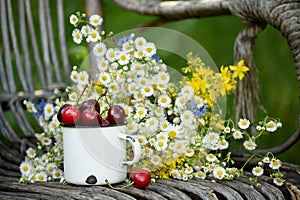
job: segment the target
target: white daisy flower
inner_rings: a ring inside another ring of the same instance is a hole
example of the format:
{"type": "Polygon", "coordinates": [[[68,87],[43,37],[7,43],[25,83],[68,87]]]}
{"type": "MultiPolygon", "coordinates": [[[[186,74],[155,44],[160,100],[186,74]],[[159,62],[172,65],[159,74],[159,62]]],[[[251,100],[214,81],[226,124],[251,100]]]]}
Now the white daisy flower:
{"type": "Polygon", "coordinates": [[[199,96],[193,96],[193,101],[198,104],[199,109],[200,108],[204,106],[206,101],[202,98],[199,96]]]}
{"type": "Polygon", "coordinates": [[[140,86],[144,86],[149,83],[149,79],[147,79],[144,77],[140,77],[138,78],[136,83],[140,86]]]}
{"type": "Polygon", "coordinates": [[[153,153],[153,150],[151,148],[147,147],[145,148],[144,149],[143,154],[147,157],[149,158],[152,157],[153,153]]]}
{"type": "Polygon", "coordinates": [[[188,100],[190,100],[193,95],[194,95],[194,91],[192,87],[190,86],[183,86],[185,87],[181,88],[181,90],[180,94],[188,100]]]}
{"type": "Polygon", "coordinates": [[[247,129],[250,125],[250,121],[248,119],[244,118],[242,119],[240,119],[238,123],[239,128],[243,129],[247,129]]]}
{"type": "Polygon", "coordinates": [[[195,177],[198,178],[205,179],[206,177],[206,173],[205,173],[202,171],[198,171],[195,173],[195,177]]]}
{"type": "Polygon", "coordinates": [[[161,159],[158,155],[153,155],[151,158],[151,163],[155,165],[159,165],[160,164],[162,160],[161,159]]]}
{"type": "Polygon", "coordinates": [[[33,167],[31,163],[27,161],[23,161],[20,165],[19,168],[22,175],[29,176],[32,172],[34,168],[33,167]]]}
{"type": "Polygon", "coordinates": [[[53,163],[49,163],[46,165],[46,169],[45,167],[46,171],[50,174],[53,174],[54,169],[58,168],[57,167],[57,165],[53,163]]]}
{"type": "Polygon", "coordinates": [[[52,176],[54,179],[59,179],[63,177],[63,171],[60,169],[55,168],[53,171],[52,176]]]}
{"type": "Polygon", "coordinates": [[[86,40],[88,43],[91,42],[96,42],[100,40],[101,38],[101,36],[100,36],[98,31],[96,29],[92,29],[89,31],[88,38],[87,36],[86,40]]]}
{"type": "Polygon", "coordinates": [[[26,106],[27,111],[31,113],[36,113],[37,111],[37,110],[34,104],[30,101],[24,101],[24,103],[26,106]]]}
{"type": "Polygon", "coordinates": [[[270,158],[268,157],[264,157],[262,161],[265,163],[270,163],[270,158]]]}
{"type": "Polygon", "coordinates": [[[257,145],[254,141],[250,140],[246,141],[243,143],[243,145],[245,148],[246,149],[252,151],[250,150],[255,150],[257,146],[257,145]]]}
{"type": "Polygon", "coordinates": [[[166,84],[169,82],[170,78],[169,73],[165,72],[160,72],[156,75],[156,79],[159,84],[161,83],[166,84]]]}
{"type": "Polygon", "coordinates": [[[218,143],[220,137],[218,133],[213,132],[209,132],[209,133],[205,135],[203,139],[203,143],[213,144],[217,144],[217,141],[218,143]]]}
{"type": "Polygon", "coordinates": [[[212,162],[218,161],[217,157],[213,154],[209,153],[211,154],[209,154],[205,157],[207,161],[212,162]]]}
{"type": "Polygon", "coordinates": [[[134,57],[137,58],[141,59],[142,58],[145,56],[143,50],[136,50],[134,53],[134,57]]]}
{"type": "Polygon", "coordinates": [[[143,52],[146,57],[150,57],[155,54],[156,54],[156,48],[154,43],[148,42],[144,45],[143,50],[143,52]]]}
{"type": "Polygon", "coordinates": [[[240,173],[238,169],[234,167],[233,168],[229,168],[228,170],[231,175],[235,177],[239,177],[240,175],[240,173]]]}
{"type": "Polygon", "coordinates": [[[225,127],[223,131],[226,133],[230,133],[231,131],[230,127],[225,127]]]}
{"type": "Polygon", "coordinates": [[[72,93],[68,94],[69,100],[74,102],[77,101],[77,97],[78,97],[76,92],[70,92],[72,93]]]}
{"type": "Polygon", "coordinates": [[[126,132],[130,134],[136,133],[137,132],[139,127],[138,124],[134,123],[136,122],[133,122],[126,124],[126,132]]]}
{"type": "Polygon", "coordinates": [[[229,146],[229,142],[227,140],[223,139],[219,141],[219,148],[220,150],[227,149],[229,146]]]}
{"type": "Polygon", "coordinates": [[[137,62],[133,62],[131,65],[131,70],[136,74],[141,76],[145,76],[143,75],[145,74],[143,69],[144,69],[143,65],[141,63],[137,62]]]}
{"type": "Polygon", "coordinates": [[[264,173],[264,169],[262,167],[258,166],[254,167],[252,170],[252,174],[256,176],[260,176],[264,173]]]}
{"type": "Polygon", "coordinates": [[[82,41],[82,34],[79,29],[74,29],[72,33],[73,40],[75,43],[80,44],[82,41]]]}
{"type": "Polygon", "coordinates": [[[147,144],[147,138],[143,135],[137,135],[136,138],[139,142],[142,146],[143,145],[147,144]]]}
{"type": "Polygon", "coordinates": [[[109,73],[105,72],[101,72],[99,75],[98,79],[103,85],[107,85],[111,80],[111,75],[109,73]]]}
{"type": "Polygon", "coordinates": [[[99,42],[101,43],[97,43],[93,48],[93,52],[96,57],[101,57],[105,55],[106,53],[106,48],[107,50],[105,43],[99,42]]]}
{"type": "Polygon", "coordinates": [[[40,159],[41,162],[44,163],[48,163],[49,162],[49,158],[47,154],[43,154],[40,159]]]}
{"type": "Polygon", "coordinates": [[[137,92],[139,91],[136,92],[133,94],[134,98],[137,102],[142,101],[144,100],[144,96],[142,92],[137,92]]]}
{"type": "Polygon", "coordinates": [[[91,15],[89,19],[89,23],[94,26],[98,26],[102,24],[103,20],[104,19],[100,16],[95,14],[93,15],[91,15]]]}
{"type": "Polygon", "coordinates": [[[171,98],[167,95],[160,95],[158,98],[158,102],[159,106],[163,107],[164,108],[168,107],[169,106],[171,102],[171,98]]]}
{"type": "Polygon", "coordinates": [[[55,111],[53,104],[49,103],[46,103],[45,107],[44,105],[44,114],[45,120],[46,120],[50,119],[53,115],[55,111]]]}
{"type": "Polygon", "coordinates": [[[273,179],[273,183],[277,185],[278,186],[282,186],[283,185],[285,181],[281,178],[278,177],[273,179]]]}
{"type": "Polygon", "coordinates": [[[49,123],[49,127],[50,131],[55,132],[55,131],[59,126],[59,122],[55,116],[55,118],[53,117],[51,122],[49,123]]]}
{"type": "Polygon", "coordinates": [[[176,179],[181,179],[182,178],[180,173],[178,169],[172,169],[171,172],[172,177],[176,179]]]}
{"type": "Polygon", "coordinates": [[[47,181],[47,177],[46,173],[42,171],[43,172],[38,172],[35,176],[35,181],[40,182],[46,182],[47,181]]]}
{"type": "Polygon", "coordinates": [[[78,81],[77,78],[78,80],[78,71],[74,70],[73,70],[70,75],[70,79],[75,83],[79,82],[78,81]]]}
{"type": "Polygon", "coordinates": [[[154,144],[155,149],[158,151],[163,151],[167,148],[168,144],[167,146],[167,141],[165,140],[156,140],[154,144]]]}
{"type": "Polygon", "coordinates": [[[30,158],[32,159],[33,158],[36,156],[36,150],[31,147],[29,147],[26,151],[26,155],[30,158]]]}
{"type": "Polygon", "coordinates": [[[120,53],[117,58],[118,59],[118,63],[121,65],[125,65],[129,63],[130,57],[130,55],[123,51],[121,52],[120,53]]]}
{"type": "Polygon", "coordinates": [[[44,170],[45,169],[43,165],[39,164],[38,164],[36,165],[35,166],[35,170],[36,172],[40,172],[44,170]]]}
{"type": "Polygon", "coordinates": [[[81,34],[85,37],[87,37],[92,29],[93,28],[88,25],[83,25],[85,26],[82,26],[81,30],[81,34]]]}
{"type": "Polygon", "coordinates": [[[69,19],[71,24],[74,25],[78,23],[79,19],[75,14],[72,14],[69,19]]]}
{"type": "Polygon", "coordinates": [[[135,82],[131,82],[133,83],[128,84],[128,92],[131,94],[133,94],[137,91],[138,87],[136,83],[135,82]]]}
{"type": "Polygon", "coordinates": [[[182,153],[186,151],[185,150],[188,144],[188,142],[183,140],[176,140],[174,144],[175,145],[171,147],[172,149],[170,150],[173,150],[178,153],[182,153]]]}
{"type": "Polygon", "coordinates": [[[281,166],[281,161],[278,159],[272,159],[270,163],[269,162],[269,167],[275,170],[275,169],[279,169],[281,166]]]}
{"type": "Polygon", "coordinates": [[[138,37],[134,40],[135,46],[139,51],[139,49],[143,49],[147,42],[145,38],[143,37],[138,37]]]}
{"type": "Polygon", "coordinates": [[[185,156],[190,157],[192,157],[194,154],[195,153],[193,149],[191,148],[189,148],[185,150],[185,156]]]}
{"type": "Polygon", "coordinates": [[[83,85],[88,84],[89,80],[89,76],[87,72],[85,71],[80,71],[78,74],[77,80],[78,84],[79,85],[83,85]]]}
{"type": "Polygon", "coordinates": [[[153,131],[157,130],[158,124],[159,126],[159,122],[157,118],[155,117],[151,117],[147,119],[145,123],[146,123],[146,127],[152,131],[153,131]]]}
{"type": "Polygon", "coordinates": [[[232,134],[234,139],[242,139],[243,137],[243,133],[241,131],[237,130],[235,130],[232,134]]]}
{"type": "Polygon", "coordinates": [[[144,107],[140,107],[142,106],[136,108],[136,115],[135,116],[139,119],[141,119],[145,117],[147,113],[147,109],[144,107]]]}
{"type": "Polygon", "coordinates": [[[127,41],[123,43],[122,46],[122,51],[129,53],[134,51],[134,49],[130,41],[127,41]]]}
{"type": "Polygon", "coordinates": [[[178,96],[175,101],[175,106],[179,108],[180,109],[182,109],[186,103],[187,102],[185,97],[181,96],[178,96]]]}
{"type": "Polygon", "coordinates": [[[52,141],[50,138],[46,137],[44,137],[41,142],[43,142],[41,143],[45,146],[47,146],[51,145],[52,141]]]}
{"type": "Polygon", "coordinates": [[[188,125],[192,124],[195,120],[193,112],[190,110],[186,110],[182,112],[180,116],[180,118],[183,124],[188,124],[188,125]]]}
{"type": "Polygon", "coordinates": [[[162,122],[161,120],[159,126],[162,131],[167,131],[169,129],[170,125],[170,124],[167,120],[163,120],[162,122]]]}
{"type": "Polygon", "coordinates": [[[107,61],[105,58],[101,57],[97,59],[97,66],[100,72],[102,72],[108,69],[109,65],[108,59],[107,61]]]}
{"type": "Polygon", "coordinates": [[[266,125],[266,130],[269,132],[273,132],[277,130],[277,126],[275,122],[273,121],[269,121],[266,125]]]}
{"type": "Polygon", "coordinates": [[[106,57],[109,62],[113,62],[117,59],[117,55],[120,53],[118,51],[113,49],[114,48],[109,48],[106,52],[105,57],[106,55],[106,57]]]}
{"type": "Polygon", "coordinates": [[[178,127],[176,126],[172,126],[173,125],[169,126],[170,127],[166,130],[166,134],[167,134],[169,138],[173,139],[180,136],[180,131],[178,127]]]}
{"type": "Polygon", "coordinates": [[[162,140],[167,141],[168,140],[168,136],[166,132],[161,132],[157,134],[156,137],[157,140],[162,140]]]}
{"type": "Polygon", "coordinates": [[[149,84],[144,86],[141,88],[141,91],[145,97],[149,97],[153,95],[154,91],[153,87],[151,87],[153,86],[149,84]]]}
{"type": "Polygon", "coordinates": [[[223,179],[226,173],[225,169],[223,167],[217,166],[219,167],[215,167],[213,171],[213,176],[216,178],[221,180],[222,179],[223,179]]]}
{"type": "Polygon", "coordinates": [[[194,172],[192,171],[194,171],[192,167],[188,166],[189,167],[185,168],[185,172],[186,174],[190,174],[194,172]]]}

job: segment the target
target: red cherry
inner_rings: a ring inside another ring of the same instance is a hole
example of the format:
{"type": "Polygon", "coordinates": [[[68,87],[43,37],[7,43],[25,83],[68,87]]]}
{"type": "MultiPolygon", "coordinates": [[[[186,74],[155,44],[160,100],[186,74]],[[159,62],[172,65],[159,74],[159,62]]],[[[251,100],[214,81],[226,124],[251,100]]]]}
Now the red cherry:
{"type": "Polygon", "coordinates": [[[102,127],[106,127],[110,126],[110,122],[106,119],[101,118],[100,125],[102,127]]]}
{"type": "Polygon", "coordinates": [[[62,114],[62,121],[64,125],[68,126],[72,126],[76,124],[80,119],[81,112],[80,114],[80,112],[76,107],[69,105],[67,106],[66,106],[63,113],[62,114]]]}
{"type": "Polygon", "coordinates": [[[130,174],[130,180],[134,182],[135,187],[141,189],[145,189],[151,182],[151,174],[148,170],[142,169],[135,169],[137,170],[133,170],[130,174]]]}
{"type": "Polygon", "coordinates": [[[62,116],[62,115],[65,111],[68,106],[72,106],[69,104],[65,104],[61,106],[57,114],[57,118],[60,123],[63,123],[62,116]]]}
{"type": "Polygon", "coordinates": [[[122,107],[118,105],[113,105],[109,108],[108,112],[107,119],[111,124],[124,124],[125,119],[126,115],[124,110],[123,107],[122,107]]]}
{"type": "Polygon", "coordinates": [[[95,125],[99,125],[101,121],[101,119],[100,114],[96,111],[92,109],[88,109],[84,110],[81,114],[81,118],[84,125],[92,126],[95,125]]]}
{"type": "Polygon", "coordinates": [[[87,109],[93,109],[97,111],[99,114],[100,110],[100,106],[97,100],[93,99],[89,99],[85,101],[80,104],[79,109],[82,112],[87,109]]]}

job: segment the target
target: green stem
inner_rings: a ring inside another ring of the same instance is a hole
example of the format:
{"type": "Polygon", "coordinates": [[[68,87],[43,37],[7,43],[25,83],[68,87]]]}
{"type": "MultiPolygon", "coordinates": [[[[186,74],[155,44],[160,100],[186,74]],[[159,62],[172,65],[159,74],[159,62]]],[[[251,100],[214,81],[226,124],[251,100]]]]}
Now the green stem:
{"type": "Polygon", "coordinates": [[[257,155],[256,154],[252,154],[251,158],[250,156],[249,158],[244,164],[241,169],[243,171],[244,168],[253,157],[257,155]]]}

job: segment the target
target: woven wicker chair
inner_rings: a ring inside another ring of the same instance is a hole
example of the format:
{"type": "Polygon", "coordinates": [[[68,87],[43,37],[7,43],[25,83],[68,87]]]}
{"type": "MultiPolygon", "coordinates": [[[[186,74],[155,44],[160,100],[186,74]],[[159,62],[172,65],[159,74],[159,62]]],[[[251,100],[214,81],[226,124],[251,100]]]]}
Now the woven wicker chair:
{"type": "MultiPolygon", "coordinates": [[[[245,175],[233,181],[212,182],[208,180],[191,180],[187,182],[172,180],[159,180],[144,191],[131,187],[120,190],[113,190],[105,186],[89,187],[82,187],[70,185],[64,186],[59,183],[38,183],[31,185],[19,184],[19,164],[23,161],[25,148],[35,144],[34,129],[25,110],[22,102],[25,98],[31,100],[56,96],[68,85],[68,77],[70,68],[65,40],[65,17],[62,0],[52,1],[46,0],[38,1],[38,7],[35,11],[30,0],[18,0],[18,8],[13,8],[11,0],[0,0],[0,77],[1,81],[0,88],[0,199],[47,199],[51,198],[68,199],[202,199],[300,199],[300,167],[285,162],[281,169],[286,174],[287,182],[284,187],[279,188],[274,186],[269,178],[265,177],[260,188],[252,188],[247,180],[249,173],[245,171],[245,175]],[[57,38],[59,38],[59,47],[55,46],[57,38]],[[20,24],[14,24],[17,19],[20,24]],[[38,19],[33,18],[37,15],[38,19]]],[[[127,9],[138,13],[161,16],[163,17],[153,24],[169,21],[195,17],[204,17],[224,15],[235,15],[247,24],[247,28],[240,33],[236,40],[235,47],[235,60],[245,59],[247,66],[255,67],[252,55],[252,50],[256,37],[268,23],[280,31],[287,40],[294,58],[299,87],[300,90],[300,2],[296,0],[271,0],[267,1],[259,0],[224,0],[190,1],[176,1],[166,7],[168,2],[136,0],[113,0],[119,5],[127,9]]],[[[262,152],[271,151],[277,154],[283,152],[298,141],[300,137],[299,128],[292,137],[281,146],[258,151],[262,152]]],[[[86,13],[99,13],[99,8],[101,1],[91,0],[85,0],[87,6],[86,13]]],[[[237,112],[247,115],[245,108],[237,106],[237,112]]],[[[245,161],[244,156],[236,157],[236,162],[245,161]]],[[[242,83],[241,87],[247,87],[251,78],[242,83]]],[[[256,96],[254,95],[250,99],[255,101],[256,96]]],[[[240,97],[246,94],[239,92],[240,97]]],[[[251,94],[255,94],[253,90],[251,94]]]]}

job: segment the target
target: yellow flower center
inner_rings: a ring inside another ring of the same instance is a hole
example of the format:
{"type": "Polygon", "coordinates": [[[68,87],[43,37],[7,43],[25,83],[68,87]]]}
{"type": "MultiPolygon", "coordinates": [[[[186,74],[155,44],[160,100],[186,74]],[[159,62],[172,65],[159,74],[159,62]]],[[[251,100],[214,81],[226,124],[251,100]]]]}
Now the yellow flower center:
{"type": "Polygon", "coordinates": [[[217,173],[218,176],[222,176],[223,172],[220,170],[218,170],[217,173]]]}
{"type": "Polygon", "coordinates": [[[97,36],[97,35],[94,31],[91,35],[92,38],[96,38],[97,36]]]}
{"type": "Polygon", "coordinates": [[[171,132],[170,130],[168,134],[170,138],[175,138],[177,133],[175,132],[177,131],[171,130],[171,132]]]}
{"type": "Polygon", "coordinates": [[[126,60],[126,55],[123,55],[119,58],[123,61],[126,60]]]}
{"type": "Polygon", "coordinates": [[[28,166],[23,166],[23,170],[26,171],[28,171],[29,167],[28,169],[28,166]]]}
{"type": "Polygon", "coordinates": [[[152,50],[152,48],[151,47],[147,47],[146,50],[149,54],[152,50]]]}

